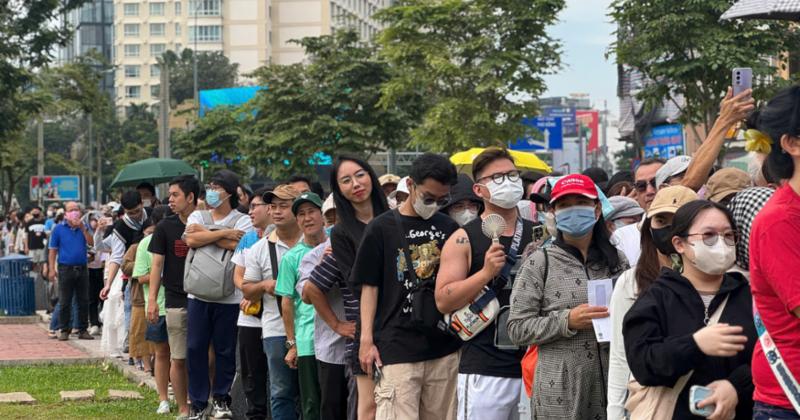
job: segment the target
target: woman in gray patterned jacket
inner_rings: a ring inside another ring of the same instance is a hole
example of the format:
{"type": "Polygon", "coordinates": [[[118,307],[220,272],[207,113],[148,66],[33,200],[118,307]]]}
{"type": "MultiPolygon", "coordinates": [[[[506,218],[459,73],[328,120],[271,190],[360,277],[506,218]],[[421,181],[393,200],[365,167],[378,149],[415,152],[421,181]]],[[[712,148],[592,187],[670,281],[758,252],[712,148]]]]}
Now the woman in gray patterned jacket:
{"type": "Polygon", "coordinates": [[[524,264],[513,285],[508,329],[510,337],[517,345],[538,345],[538,360],[534,376],[531,404],[532,419],[602,420],[606,418],[606,395],[605,386],[608,367],[608,343],[597,343],[592,327],[592,319],[608,317],[607,307],[588,306],[588,280],[615,278],[629,266],[625,258],[610,244],[594,183],[584,175],[570,175],[559,180],[552,190],[550,201],[554,209],[558,235],[551,248],[537,250],[524,264]]]}

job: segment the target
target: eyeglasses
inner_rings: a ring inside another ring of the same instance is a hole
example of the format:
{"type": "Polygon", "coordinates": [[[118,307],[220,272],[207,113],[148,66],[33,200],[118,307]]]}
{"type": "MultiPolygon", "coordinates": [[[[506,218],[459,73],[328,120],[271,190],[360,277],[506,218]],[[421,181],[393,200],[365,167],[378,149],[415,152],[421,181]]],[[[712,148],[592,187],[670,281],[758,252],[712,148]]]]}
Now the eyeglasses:
{"type": "Polygon", "coordinates": [[[450,193],[446,197],[440,198],[434,198],[423,194],[417,193],[418,197],[425,205],[429,206],[435,204],[440,207],[444,207],[450,202],[451,198],[450,193]]]}
{"type": "Polygon", "coordinates": [[[643,180],[637,181],[634,183],[634,187],[640,192],[645,192],[647,189],[648,184],[654,188],[655,190],[656,186],[655,178],[652,178],[648,180],[643,180]]]}
{"type": "Polygon", "coordinates": [[[516,170],[513,170],[508,172],[502,173],[498,173],[482,177],[476,181],[481,181],[490,177],[492,181],[497,184],[502,184],[505,178],[512,182],[516,182],[516,181],[520,180],[520,172],[516,170]]]}
{"type": "Polygon", "coordinates": [[[253,203],[249,205],[249,209],[251,210],[255,210],[257,207],[262,206],[270,206],[270,204],[268,203],[253,203]]]}
{"type": "Polygon", "coordinates": [[[718,242],[720,237],[722,237],[727,245],[731,246],[735,245],[739,238],[738,232],[734,231],[728,231],[721,234],[717,232],[691,233],[686,235],[686,237],[697,236],[701,236],[704,244],[708,246],[713,246],[718,242]]]}

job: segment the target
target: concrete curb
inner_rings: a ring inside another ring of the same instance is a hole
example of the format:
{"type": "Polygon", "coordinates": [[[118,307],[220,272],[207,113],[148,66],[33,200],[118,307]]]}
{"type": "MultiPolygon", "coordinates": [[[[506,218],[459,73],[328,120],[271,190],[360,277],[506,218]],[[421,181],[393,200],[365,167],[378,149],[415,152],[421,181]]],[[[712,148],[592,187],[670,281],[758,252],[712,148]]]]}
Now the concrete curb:
{"type": "Polygon", "coordinates": [[[35,324],[40,322],[40,315],[33,315],[31,316],[0,316],[0,325],[19,324],[35,324]]]}

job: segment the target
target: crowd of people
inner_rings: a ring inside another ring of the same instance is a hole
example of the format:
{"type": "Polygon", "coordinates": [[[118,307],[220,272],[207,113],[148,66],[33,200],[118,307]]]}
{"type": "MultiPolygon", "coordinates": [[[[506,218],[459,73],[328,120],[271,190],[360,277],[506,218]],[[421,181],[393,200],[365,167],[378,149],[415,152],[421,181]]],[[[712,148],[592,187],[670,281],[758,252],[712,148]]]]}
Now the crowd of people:
{"type": "Polygon", "coordinates": [[[726,96],[713,129],[694,155],[642,160],[634,169],[608,174],[596,167],[579,174],[537,174],[519,170],[507,149],[486,148],[461,175],[445,156],[427,153],[415,159],[407,176],[379,175],[358,157],[339,156],[332,167],[327,197],[319,183],[301,175],[251,191],[233,171],[220,170],[203,185],[193,175],[171,179],[165,204],[160,204],[150,184],[121,193],[117,202],[98,210],[82,210],[77,203],[12,216],[5,235],[7,251],[26,251],[45,277],[58,284],[58,302],[51,333],[57,339],[101,337],[110,357],[128,356],[155,376],[160,400],[157,413],[176,412],[180,418],[232,418],[230,390],[237,372],[242,380],[249,419],[516,419],[525,411],[534,419],[800,418],[800,393],[795,374],[800,373],[800,247],[800,86],[784,89],[757,111],[749,92],[726,96]],[[745,120],[751,163],[748,171],[716,167],[727,133],[745,120]],[[168,388],[171,384],[177,408],[170,405],[168,388]]]}

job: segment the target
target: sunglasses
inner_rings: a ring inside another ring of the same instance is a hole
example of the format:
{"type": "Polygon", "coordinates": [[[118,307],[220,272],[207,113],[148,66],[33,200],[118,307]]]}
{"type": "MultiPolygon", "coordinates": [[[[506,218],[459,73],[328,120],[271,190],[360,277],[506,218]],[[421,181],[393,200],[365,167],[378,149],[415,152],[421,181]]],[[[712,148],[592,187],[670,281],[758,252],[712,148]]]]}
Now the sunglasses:
{"type": "Polygon", "coordinates": [[[704,244],[708,246],[713,246],[718,243],[720,237],[722,237],[725,243],[729,246],[734,246],[738,240],[739,236],[737,231],[729,231],[722,234],[715,232],[693,233],[687,234],[686,237],[697,236],[701,236],[704,244]]]}
{"type": "Polygon", "coordinates": [[[654,177],[649,180],[641,180],[634,183],[634,187],[640,192],[644,192],[647,190],[648,184],[654,188],[655,190],[656,186],[656,182],[654,177]]]}
{"type": "Polygon", "coordinates": [[[449,203],[451,199],[450,195],[442,198],[438,198],[431,197],[425,194],[419,193],[418,192],[417,196],[425,205],[429,206],[435,204],[440,207],[444,207],[449,203]]]}

